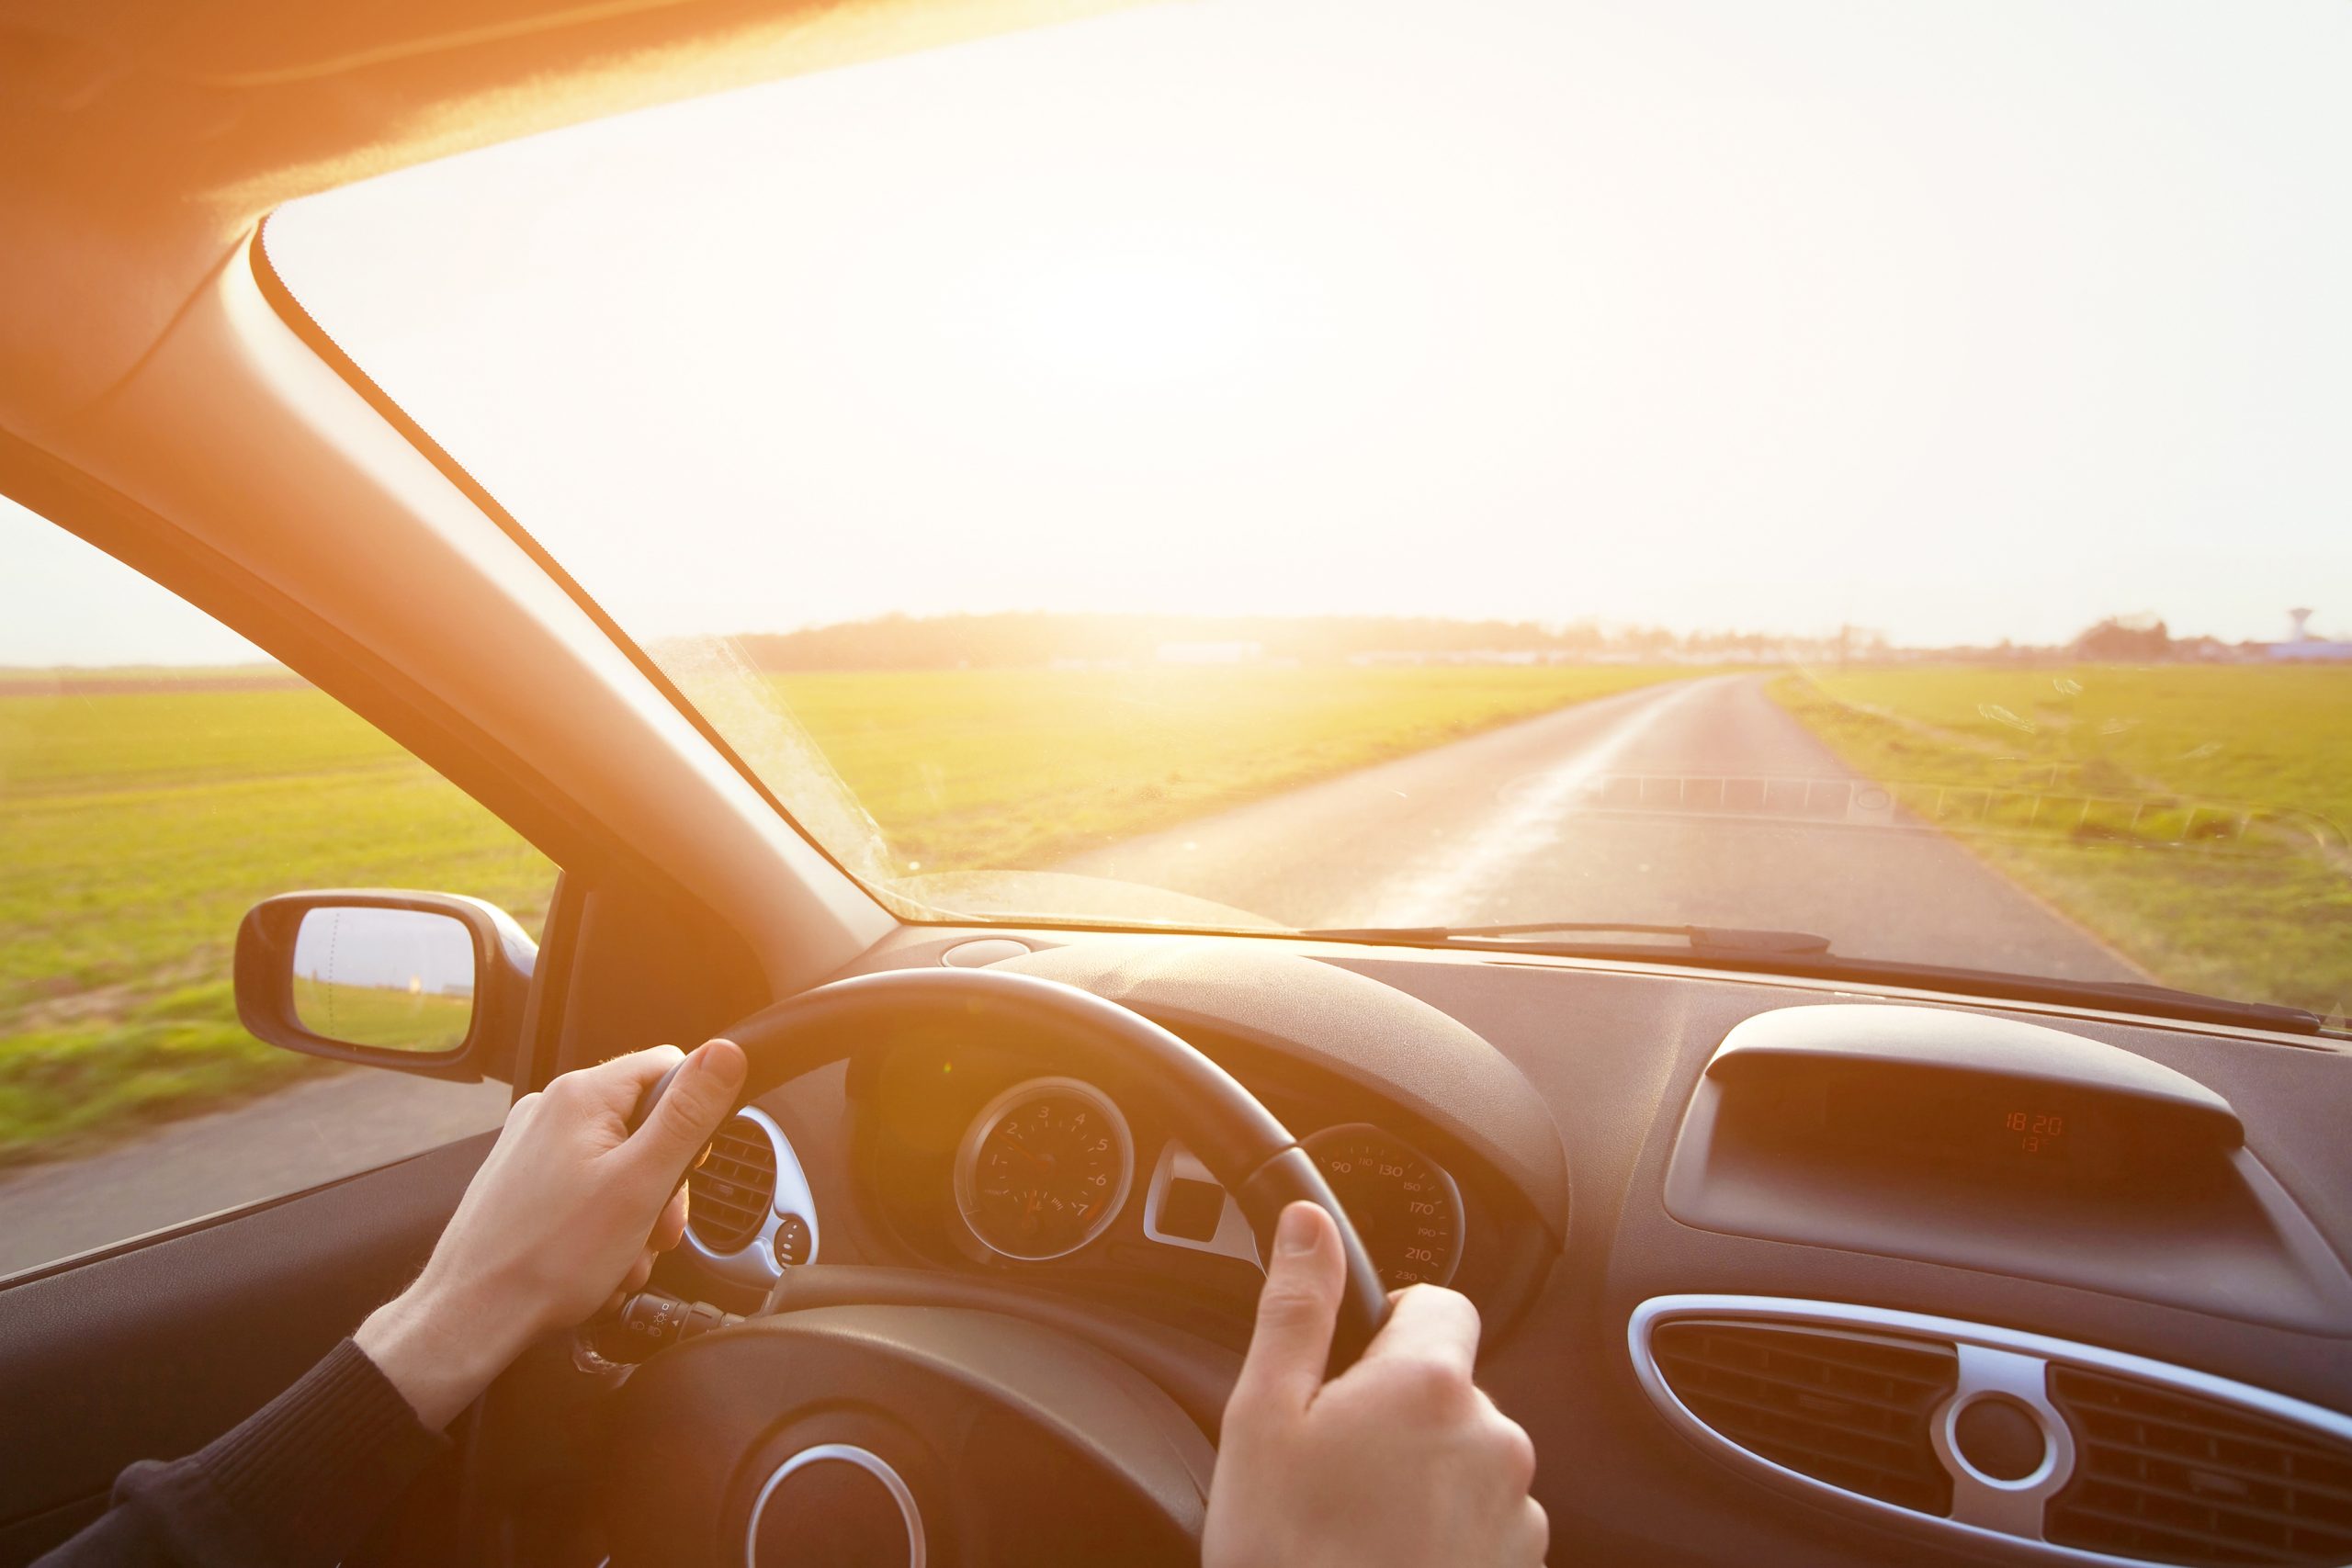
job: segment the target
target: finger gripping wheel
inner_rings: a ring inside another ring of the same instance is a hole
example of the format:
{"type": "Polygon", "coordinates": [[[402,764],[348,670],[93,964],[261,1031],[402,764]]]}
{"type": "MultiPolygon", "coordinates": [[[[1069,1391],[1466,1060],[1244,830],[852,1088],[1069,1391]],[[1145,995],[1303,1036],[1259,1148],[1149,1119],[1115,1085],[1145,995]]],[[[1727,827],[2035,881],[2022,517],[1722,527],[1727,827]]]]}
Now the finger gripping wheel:
{"type": "Polygon", "coordinates": [[[643,1125],[686,1063],[683,1057],[641,1092],[630,1114],[628,1125],[632,1132],[643,1125]]]}
{"type": "MultiPolygon", "coordinates": [[[[917,1027],[1001,1036],[1042,1052],[1062,1069],[1139,1080],[1161,1100],[1189,1147],[1238,1201],[1264,1257],[1271,1257],[1279,1214],[1292,1201],[1312,1201],[1333,1216],[1341,1241],[1347,1277],[1334,1339],[1332,1371],[1351,1365],[1386,1316],[1387,1295],[1359,1235],[1314,1163],[1285,1127],[1222,1067],[1158,1023],[1092,993],[1041,977],[980,969],[885,971],[828,984],[750,1016],[726,1032],[745,1051],[749,1068],[741,1098],[747,1101],[801,1074],[917,1027]]],[[[641,1125],[676,1075],[675,1066],[644,1092],[631,1118],[641,1125]]]]}

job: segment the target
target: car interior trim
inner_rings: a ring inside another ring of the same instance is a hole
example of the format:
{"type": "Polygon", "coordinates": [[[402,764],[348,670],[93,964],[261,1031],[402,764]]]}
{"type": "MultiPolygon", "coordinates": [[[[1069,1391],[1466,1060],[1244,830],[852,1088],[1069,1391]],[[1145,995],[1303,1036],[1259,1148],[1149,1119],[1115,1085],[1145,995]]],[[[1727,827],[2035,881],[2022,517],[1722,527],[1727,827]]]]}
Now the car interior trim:
{"type": "Polygon", "coordinates": [[[715,1273],[731,1281],[763,1291],[770,1289],[785,1269],[774,1255],[777,1229],[787,1216],[798,1215],[808,1226],[808,1262],[814,1263],[820,1256],[821,1237],[820,1222],[814,1195],[803,1166],[790,1140],[774,1118],[755,1105],[745,1105],[735,1113],[737,1118],[753,1122],[764,1134],[774,1153],[775,1169],[775,1189],[760,1230],[735,1251],[721,1253],[708,1247],[689,1224],[684,1234],[684,1244],[715,1273]]]}
{"type": "Polygon", "coordinates": [[[2116,1044],[2008,1017],[1860,1002],[1774,1009],[1748,1016],[1727,1032],[1692,1091],[1665,1175],[1665,1210],[1679,1223],[1717,1232],[1929,1261],[2125,1293],[2197,1311],[2332,1335],[2352,1329],[2352,1279],[2322,1230],[2245,1143],[2242,1120],[2228,1100],[2200,1080],[2116,1044]],[[2069,1140],[2054,1148],[1973,1135],[2005,1108],[2016,1126],[2037,1110],[2069,1140]],[[2147,1247],[2162,1247],[2178,1267],[2132,1270],[2128,1259],[2147,1247]],[[2008,1219],[2017,1202],[2031,1204],[2038,1222],[2022,1233],[2008,1219]]]}
{"type": "MultiPolygon", "coordinates": [[[[254,267],[242,255],[220,266],[107,404],[107,444],[118,457],[100,476],[338,630],[364,654],[404,667],[408,680],[517,761],[605,840],[628,849],[632,831],[690,798],[696,804],[650,864],[740,931],[776,995],[811,984],[890,930],[891,916],[789,826],[537,564],[301,337],[265,297],[254,267]],[[192,448],[274,475],[274,486],[235,499],[187,492],[187,471],[170,457],[192,448]],[[315,526],[324,495],[351,526],[328,537],[315,526]]],[[[311,659],[292,667],[333,695],[348,682],[345,663],[311,659]]]]}
{"type": "Polygon", "coordinates": [[[1147,1190],[1142,1217],[1143,1235],[1154,1242],[1171,1247],[1231,1258],[1262,1269],[1263,1264],[1247,1219],[1230,1192],[1224,1191],[1205,1165],[1178,1140],[1170,1139],[1163,1145],[1147,1190]],[[1221,1211],[1213,1234],[1205,1240],[1172,1234],[1162,1228],[1160,1220],[1171,1184],[1177,1179],[1219,1186],[1223,1192],[1221,1211]]]}
{"type": "Polygon", "coordinates": [[[865,1472],[880,1483],[899,1508],[908,1534],[908,1568],[926,1568],[926,1540],[919,1506],[907,1483],[888,1462],[865,1448],[842,1442],[813,1445],[790,1456],[769,1475],[753,1502],[746,1532],[744,1559],[749,1568],[760,1568],[758,1537],[763,1511],[781,1483],[798,1471],[819,1462],[847,1462],[865,1472]]]}
{"type": "Polygon", "coordinates": [[[1857,1304],[1755,1295],[1693,1293],[1654,1297],[1640,1303],[1629,1316],[1628,1348],[1640,1385],[1668,1423],[1699,1447],[1768,1481],[1892,1524],[1960,1536],[1979,1546],[2002,1545],[2048,1562],[2141,1568],[2158,1559],[2113,1556],[2044,1540],[2044,1505],[2071,1480],[2076,1453],[2071,1427],[2052,1403],[2047,1385],[2052,1367],[2081,1367],[2227,1405],[2300,1427],[2324,1438],[2352,1444],[2352,1416],[2260,1388],[2152,1359],[2052,1337],[1929,1314],[1857,1304]],[[1732,1440],[1697,1416],[1675,1391],[1659,1367],[1654,1339],[1661,1326],[1691,1320],[1787,1325],[1888,1336],[1957,1351],[1958,1385],[1929,1423],[1932,1445],[1953,1482],[1951,1516],[1941,1517],[1855,1492],[1781,1464],[1732,1440]],[[2048,1446],[2041,1464],[2023,1477],[2006,1483],[1985,1474],[1959,1456],[1952,1426],[1964,1406],[1987,1396],[2010,1398],[2030,1409],[2048,1446]]]}
{"type": "MultiPolygon", "coordinates": [[[[885,901],[871,879],[845,864],[820,836],[808,832],[760,774],[676,685],[670,676],[497,498],[372,378],[310,311],[276,268],[267,247],[267,216],[263,217],[245,248],[258,291],[286,326],[493,525],[527,556],[724,761],[817,854],[875,901],[885,901]]],[[[893,897],[894,912],[908,901],[893,897]]]]}

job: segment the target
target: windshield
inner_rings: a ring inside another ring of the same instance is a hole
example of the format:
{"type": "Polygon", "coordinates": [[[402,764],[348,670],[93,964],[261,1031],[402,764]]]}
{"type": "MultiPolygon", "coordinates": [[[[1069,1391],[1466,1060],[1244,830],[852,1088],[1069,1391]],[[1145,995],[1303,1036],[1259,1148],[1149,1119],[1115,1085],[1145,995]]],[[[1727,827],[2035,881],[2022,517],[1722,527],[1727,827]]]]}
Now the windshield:
{"type": "Polygon", "coordinates": [[[2169,987],[2341,1015],[2352,999],[2352,468],[2350,6],[1727,3],[1446,6],[1209,0],[1136,10],[663,107],[462,156],[296,203],[268,226],[270,259],[323,327],[553,552],[833,856],[903,914],[1248,930],[1559,924],[1562,942],[1677,942],[1683,926],[1809,933],[1839,957],[2169,987]]]}

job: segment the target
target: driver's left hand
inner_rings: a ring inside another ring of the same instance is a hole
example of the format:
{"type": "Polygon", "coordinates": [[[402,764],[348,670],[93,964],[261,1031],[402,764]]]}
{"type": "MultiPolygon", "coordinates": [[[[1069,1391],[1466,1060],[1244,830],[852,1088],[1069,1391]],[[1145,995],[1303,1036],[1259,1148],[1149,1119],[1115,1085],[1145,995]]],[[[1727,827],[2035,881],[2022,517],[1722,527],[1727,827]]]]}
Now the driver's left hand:
{"type": "Polygon", "coordinates": [[[697,1047],[643,1126],[631,1134],[627,1122],[642,1091],[682,1059],[676,1046],[660,1045],[558,1077],[546,1089],[518,1100],[416,1281],[368,1319],[354,1337],[431,1429],[444,1427],[542,1333],[571,1327],[646,1281],[657,1254],[676,1245],[685,1225],[687,1199],[680,1177],[732,1110],[747,1067],[741,1047],[722,1038],[697,1047]]]}

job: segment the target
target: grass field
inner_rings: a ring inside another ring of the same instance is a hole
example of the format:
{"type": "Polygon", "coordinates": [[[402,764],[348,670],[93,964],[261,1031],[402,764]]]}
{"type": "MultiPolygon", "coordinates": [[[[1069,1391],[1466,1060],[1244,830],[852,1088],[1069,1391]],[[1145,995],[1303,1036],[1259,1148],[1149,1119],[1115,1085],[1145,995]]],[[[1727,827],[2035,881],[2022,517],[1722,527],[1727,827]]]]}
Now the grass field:
{"type": "Polygon", "coordinates": [[[2241,998],[2288,1003],[2332,1015],[2352,1011],[2352,863],[2344,830],[2352,821],[2352,670],[2323,667],[2090,665],[2058,669],[1926,667],[1785,675],[1772,692],[1858,771],[1895,785],[1905,804],[2060,908],[2165,983],[2241,998]]]}
{"type": "MultiPolygon", "coordinates": [[[[251,1040],[236,1022],[228,969],[238,919],[259,897],[304,886],[395,886],[467,892],[498,903],[536,931],[553,886],[554,867],[484,811],[322,694],[233,672],[107,673],[0,681],[0,1164],[46,1157],[265,1089],[319,1065],[251,1040]]],[[[1564,705],[1689,671],[1615,668],[1193,670],[825,674],[777,679],[786,701],[887,832],[893,858],[908,870],[1043,866],[1094,844],[1564,705]]]]}
{"type": "Polygon", "coordinates": [[[432,1054],[456,1050],[463,1044],[473,1017],[472,998],[413,992],[406,989],[330,984],[298,974],[291,984],[294,1017],[305,1029],[338,1042],[377,1049],[432,1054]]]}
{"type": "Polygon", "coordinates": [[[214,690],[192,681],[166,690],[0,697],[0,1165],[120,1134],[136,1124],[243,1097],[320,1066],[252,1040],[236,1021],[228,964],[239,918],[258,898],[301,886],[420,885],[469,891],[500,903],[535,931],[553,886],[554,868],[493,818],[329,699],[309,690],[214,690]]]}

